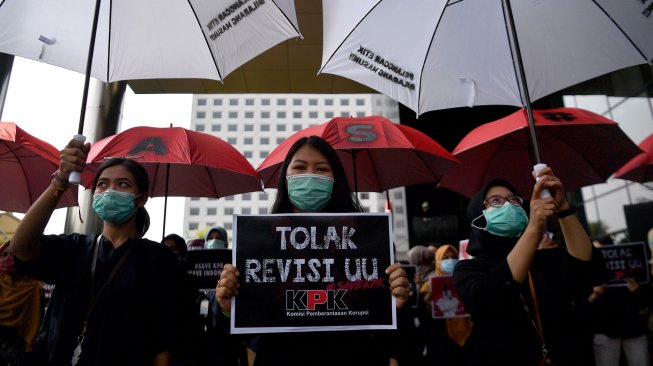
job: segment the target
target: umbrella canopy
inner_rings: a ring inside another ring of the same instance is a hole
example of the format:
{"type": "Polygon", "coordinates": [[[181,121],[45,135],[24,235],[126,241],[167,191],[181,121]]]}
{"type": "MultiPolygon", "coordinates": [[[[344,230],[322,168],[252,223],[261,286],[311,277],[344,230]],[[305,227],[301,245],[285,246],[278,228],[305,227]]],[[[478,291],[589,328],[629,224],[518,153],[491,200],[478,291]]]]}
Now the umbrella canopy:
{"type": "Polygon", "coordinates": [[[262,190],[260,178],[255,170],[243,155],[231,145],[215,136],[178,127],[163,128],[149,127],[135,127],[93,143],[87,159],[88,167],[82,175],[82,183],[89,188],[95,175],[95,168],[108,158],[115,157],[123,157],[130,158],[140,163],[147,169],[150,181],[150,197],[182,196],[187,197],[212,197],[217,198],[242,193],[262,190]]]}
{"type": "Polygon", "coordinates": [[[639,144],[639,146],[643,152],[635,157],[615,172],[615,178],[624,179],[642,183],[653,181],[653,134],[652,134],[639,144]]]}
{"type": "Polygon", "coordinates": [[[125,80],[183,78],[221,80],[232,71],[262,52],[289,38],[299,36],[294,0],[257,0],[245,1],[223,0],[115,0],[109,1],[65,0],[11,0],[0,2],[0,52],[36,60],[82,73],[87,71],[87,60],[97,2],[98,17],[90,75],[105,82],[125,80]]]}
{"type": "Polygon", "coordinates": [[[343,76],[368,86],[394,99],[421,114],[428,111],[466,106],[491,105],[525,106],[525,98],[520,92],[520,71],[516,61],[523,60],[524,80],[530,100],[535,100],[572,85],[618,69],[653,61],[653,22],[645,15],[648,5],[640,1],[595,0],[591,1],[565,0],[530,1],[484,0],[417,0],[407,3],[385,0],[323,0],[323,51],[321,72],[343,76]],[[510,44],[512,18],[517,42],[510,44]]]}
{"type": "Polygon", "coordinates": [[[370,116],[354,118],[337,117],[320,125],[307,128],[292,135],[271,152],[257,169],[263,179],[265,187],[276,188],[281,166],[290,147],[301,137],[316,135],[322,137],[335,148],[346,171],[350,186],[358,192],[382,192],[391,188],[422,183],[437,183],[441,178],[443,173],[457,163],[456,159],[437,142],[421,132],[410,127],[394,123],[381,116],[370,116]]]}
{"type": "MultiPolygon", "coordinates": [[[[565,189],[572,190],[588,185],[604,182],[615,170],[641,151],[636,145],[619,127],[617,123],[597,114],[585,110],[572,108],[561,108],[546,110],[534,110],[536,136],[541,142],[543,160],[554,169],[555,173],[563,182],[565,189]]],[[[503,178],[510,182],[526,197],[530,196],[534,185],[532,150],[527,117],[524,110],[520,110],[504,118],[479,126],[466,135],[452,153],[462,164],[453,168],[446,173],[439,186],[447,188],[470,197],[485,184],[495,178],[503,178]]]]}
{"type": "MultiPolygon", "coordinates": [[[[8,122],[0,122],[0,175],[2,182],[2,189],[0,189],[0,210],[12,212],[26,212],[32,204],[46,189],[51,183],[52,179],[51,174],[57,170],[59,165],[59,151],[53,146],[46,142],[34,137],[23,130],[14,123],[8,122]]],[[[77,189],[74,185],[63,194],[56,208],[77,206],[77,189]]]]}

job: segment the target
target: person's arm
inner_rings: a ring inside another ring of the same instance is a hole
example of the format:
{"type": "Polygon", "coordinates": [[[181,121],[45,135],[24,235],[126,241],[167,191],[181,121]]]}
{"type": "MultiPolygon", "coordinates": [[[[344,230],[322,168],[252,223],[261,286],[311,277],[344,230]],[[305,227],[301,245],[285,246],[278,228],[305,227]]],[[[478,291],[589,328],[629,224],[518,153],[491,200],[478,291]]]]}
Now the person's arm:
{"type": "MultiPolygon", "coordinates": [[[[592,257],[592,246],[591,241],[585,230],[582,226],[575,213],[573,213],[558,219],[566,244],[568,253],[575,258],[585,261],[590,261],[592,257]]],[[[560,206],[559,211],[564,211],[569,209],[570,205],[565,198],[560,206]]]]}
{"type": "Polygon", "coordinates": [[[10,251],[19,259],[23,261],[29,261],[33,259],[38,255],[40,247],[39,239],[45,228],[64,191],[68,186],[68,176],[70,172],[74,170],[79,171],[83,169],[90,144],[84,145],[81,141],[71,140],[68,144],[65,149],[61,151],[61,159],[58,171],[52,182],[41,196],[35,201],[27,212],[16,230],[11,242],[10,251]]]}
{"type": "Polygon", "coordinates": [[[546,219],[555,213],[555,203],[554,198],[540,198],[541,192],[545,187],[551,189],[547,184],[547,179],[542,179],[536,182],[530,204],[530,213],[529,222],[523,234],[522,234],[514,247],[507,256],[507,262],[513,276],[513,280],[524,284],[534,256],[543,233],[546,228],[546,219]]]}
{"type": "Polygon", "coordinates": [[[389,277],[390,287],[392,295],[396,297],[396,308],[400,309],[404,307],[408,301],[409,291],[409,283],[406,272],[402,267],[401,263],[394,263],[387,268],[385,272],[389,277]]]}
{"type": "Polygon", "coordinates": [[[154,366],[167,366],[171,365],[171,356],[169,351],[166,351],[156,354],[153,360],[154,366]]]}

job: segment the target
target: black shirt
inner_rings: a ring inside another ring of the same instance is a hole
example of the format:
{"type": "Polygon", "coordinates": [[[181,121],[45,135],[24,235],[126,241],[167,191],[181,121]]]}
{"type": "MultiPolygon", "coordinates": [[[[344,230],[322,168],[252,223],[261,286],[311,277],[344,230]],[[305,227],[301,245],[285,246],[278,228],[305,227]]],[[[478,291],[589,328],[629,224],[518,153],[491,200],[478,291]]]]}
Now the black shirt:
{"type": "Polygon", "coordinates": [[[122,255],[130,253],[112,281],[102,292],[96,303],[90,316],[81,358],[78,365],[138,365],[151,364],[154,356],[171,348],[174,332],[173,322],[176,298],[176,260],[172,252],[158,243],[143,239],[128,241],[115,250],[108,240],[100,240],[95,276],[95,281],[91,281],[91,266],[97,235],[91,236],[73,234],[41,236],[41,244],[38,257],[34,261],[24,262],[16,259],[16,266],[19,271],[42,281],[56,285],[45,322],[47,327],[47,352],[51,365],[69,365],[91,303],[91,291],[96,296],[122,255]]]}

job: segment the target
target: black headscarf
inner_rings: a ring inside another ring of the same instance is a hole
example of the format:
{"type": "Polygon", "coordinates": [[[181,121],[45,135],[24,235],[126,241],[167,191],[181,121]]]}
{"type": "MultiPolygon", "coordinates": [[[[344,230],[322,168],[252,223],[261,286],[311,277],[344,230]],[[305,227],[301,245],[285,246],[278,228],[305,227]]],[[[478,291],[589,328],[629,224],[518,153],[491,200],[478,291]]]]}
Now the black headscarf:
{"type": "MultiPolygon", "coordinates": [[[[512,249],[520,237],[505,237],[494,235],[486,231],[472,227],[469,240],[467,251],[470,255],[477,257],[487,257],[496,259],[500,259],[506,256],[512,249]]],[[[520,195],[513,185],[502,179],[493,179],[477,192],[472,198],[467,208],[467,217],[471,224],[474,219],[479,218],[474,222],[474,226],[485,227],[487,223],[483,215],[485,196],[489,189],[496,186],[501,186],[506,188],[511,191],[514,195],[520,195]]],[[[528,202],[525,198],[523,207],[528,216],[529,211],[528,202]]]]}

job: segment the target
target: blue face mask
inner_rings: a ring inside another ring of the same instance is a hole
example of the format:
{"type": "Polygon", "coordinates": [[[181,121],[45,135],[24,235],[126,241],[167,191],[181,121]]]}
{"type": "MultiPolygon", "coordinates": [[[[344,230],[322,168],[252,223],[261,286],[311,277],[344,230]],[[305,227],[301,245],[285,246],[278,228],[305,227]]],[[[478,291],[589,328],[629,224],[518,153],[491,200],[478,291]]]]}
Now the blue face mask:
{"type": "Polygon", "coordinates": [[[441,260],[440,265],[441,270],[446,274],[452,274],[455,266],[459,260],[451,258],[449,259],[445,259],[441,260]]]}
{"type": "Polygon", "coordinates": [[[493,207],[483,210],[483,214],[472,221],[472,227],[483,230],[495,235],[505,237],[518,237],[525,229],[528,223],[528,218],[523,208],[514,205],[506,201],[501,207],[497,208],[493,207]],[[475,221],[482,216],[484,216],[488,225],[484,228],[473,225],[475,221]]]}
{"type": "Polygon", "coordinates": [[[108,190],[102,193],[94,195],[92,206],[93,209],[103,221],[116,225],[124,223],[134,215],[137,209],[134,202],[136,195],[132,193],[112,190],[108,190]]]}
{"type": "Polygon", "coordinates": [[[289,198],[294,207],[303,212],[317,212],[324,208],[330,202],[334,179],[326,176],[315,174],[298,174],[287,176],[288,193],[289,198]]]}
{"type": "Polygon", "coordinates": [[[209,239],[206,244],[206,249],[226,249],[227,245],[225,241],[220,239],[209,239]]]}

